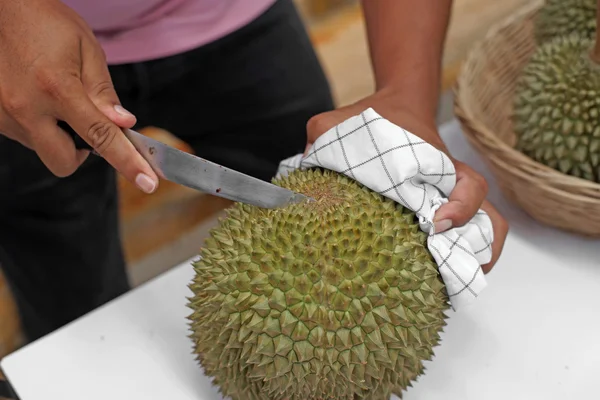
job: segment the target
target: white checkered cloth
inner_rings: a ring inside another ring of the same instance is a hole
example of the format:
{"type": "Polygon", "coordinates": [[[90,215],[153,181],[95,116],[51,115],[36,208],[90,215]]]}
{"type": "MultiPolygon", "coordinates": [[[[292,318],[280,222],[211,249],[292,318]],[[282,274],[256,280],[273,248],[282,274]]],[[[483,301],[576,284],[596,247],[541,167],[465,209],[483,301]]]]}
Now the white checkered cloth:
{"type": "Polygon", "coordinates": [[[455,310],[473,301],[487,284],[480,266],[491,261],[491,244],[493,240],[492,222],[482,209],[464,227],[456,227],[441,233],[435,233],[432,220],[437,209],[446,202],[456,183],[456,173],[451,160],[442,152],[413,134],[385,119],[369,108],[357,116],[352,117],[331,129],[317,139],[308,151],[306,157],[300,154],[281,161],[277,175],[281,176],[296,168],[319,167],[339,172],[381,194],[396,201],[415,212],[419,219],[421,229],[429,234],[427,245],[439,267],[440,274],[446,286],[452,307],[455,310]]]}

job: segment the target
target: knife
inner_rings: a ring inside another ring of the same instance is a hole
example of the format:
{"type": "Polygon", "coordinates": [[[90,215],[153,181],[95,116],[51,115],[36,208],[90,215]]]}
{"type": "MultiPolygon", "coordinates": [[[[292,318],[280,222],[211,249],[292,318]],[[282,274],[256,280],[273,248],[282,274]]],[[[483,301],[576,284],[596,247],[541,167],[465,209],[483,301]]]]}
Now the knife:
{"type": "MultiPolygon", "coordinates": [[[[190,188],[234,201],[253,205],[264,208],[275,208],[284,207],[288,205],[313,200],[309,197],[220,165],[172,147],[130,129],[122,129],[126,136],[138,151],[147,161],[159,177],[190,188]]],[[[73,139],[77,149],[85,149],[93,151],[92,147],[86,142],[64,121],[58,121],[57,125],[68,133],[73,139]]]]}

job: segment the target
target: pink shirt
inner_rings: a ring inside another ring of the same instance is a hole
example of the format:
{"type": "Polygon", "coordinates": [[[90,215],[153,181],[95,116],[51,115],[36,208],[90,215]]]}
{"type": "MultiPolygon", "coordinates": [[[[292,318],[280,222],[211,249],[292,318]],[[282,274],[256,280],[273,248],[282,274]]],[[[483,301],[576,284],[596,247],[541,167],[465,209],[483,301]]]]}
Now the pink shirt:
{"type": "Polygon", "coordinates": [[[141,61],[176,54],[215,40],[245,25],[257,17],[277,0],[62,0],[85,19],[95,33],[107,56],[109,64],[115,64],[141,61]]]}

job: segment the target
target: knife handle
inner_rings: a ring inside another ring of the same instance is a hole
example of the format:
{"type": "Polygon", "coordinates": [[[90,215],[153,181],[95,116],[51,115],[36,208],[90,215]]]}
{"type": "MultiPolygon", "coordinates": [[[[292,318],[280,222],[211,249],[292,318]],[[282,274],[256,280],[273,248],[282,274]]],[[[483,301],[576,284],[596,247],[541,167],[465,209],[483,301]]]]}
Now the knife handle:
{"type": "Polygon", "coordinates": [[[71,126],[64,121],[58,119],[57,125],[71,136],[75,144],[76,149],[94,150],[71,126]]]}

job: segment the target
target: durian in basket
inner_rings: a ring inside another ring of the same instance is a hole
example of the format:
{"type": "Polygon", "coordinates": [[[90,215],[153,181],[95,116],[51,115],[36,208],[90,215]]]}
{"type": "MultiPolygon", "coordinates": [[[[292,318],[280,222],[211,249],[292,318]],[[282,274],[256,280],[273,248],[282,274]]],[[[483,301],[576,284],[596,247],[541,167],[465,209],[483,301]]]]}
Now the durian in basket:
{"type": "MultiPolygon", "coordinates": [[[[534,219],[545,225],[585,236],[600,237],[600,173],[598,141],[599,137],[600,69],[597,62],[596,30],[591,37],[584,29],[562,28],[577,19],[575,6],[565,13],[570,19],[559,18],[550,23],[548,8],[557,7],[555,0],[532,0],[505,20],[492,27],[484,39],[475,45],[465,61],[454,88],[455,98],[455,113],[468,140],[490,168],[496,184],[506,198],[534,219]],[[557,34],[545,41],[537,41],[536,34],[548,23],[555,26],[557,34]]],[[[564,3],[577,4],[574,0],[565,0],[564,3]]]]}
{"type": "Polygon", "coordinates": [[[593,38],[596,28],[596,6],[597,0],[545,0],[543,7],[541,7],[535,21],[535,39],[540,44],[560,36],[564,36],[576,33],[588,38],[593,38]]]}
{"type": "MultiPolygon", "coordinates": [[[[516,149],[536,161],[568,175],[594,182],[600,182],[600,42],[596,35],[589,36],[590,23],[569,33],[565,30],[539,45],[524,68],[516,87],[513,116],[514,128],[517,138],[516,149]]],[[[562,19],[555,17],[554,26],[570,27],[569,22],[581,24],[584,16],[589,14],[590,0],[560,1],[565,4],[580,3],[581,7],[572,13],[566,12],[562,19]],[[566,18],[573,14],[571,22],[566,18]]],[[[548,16],[567,5],[558,6],[555,1],[549,1],[541,10],[535,22],[538,30],[553,23],[548,16]],[[553,12],[544,11],[548,6],[553,12]]],[[[595,3],[599,0],[591,0],[595,3]]]]}

